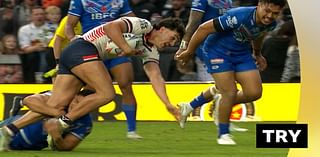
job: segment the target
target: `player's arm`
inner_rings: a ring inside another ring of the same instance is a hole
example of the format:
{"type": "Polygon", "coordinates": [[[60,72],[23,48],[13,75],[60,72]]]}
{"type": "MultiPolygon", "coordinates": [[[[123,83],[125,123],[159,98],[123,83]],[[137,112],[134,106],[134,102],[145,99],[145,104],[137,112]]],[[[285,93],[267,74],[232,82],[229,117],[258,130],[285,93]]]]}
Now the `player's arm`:
{"type": "MultiPolygon", "coordinates": [[[[72,151],[81,141],[80,139],[72,134],[67,134],[64,138],[59,134],[60,135],[56,136],[55,137],[53,140],[54,145],[54,149],[60,151],[72,151]]],[[[54,137],[53,135],[52,137],[54,137]]]]}
{"type": "Polygon", "coordinates": [[[63,139],[60,135],[61,138],[55,139],[54,142],[57,149],[57,150],[62,151],[70,151],[74,149],[81,141],[80,139],[72,134],[67,134],[63,139]]]}
{"type": "Polygon", "coordinates": [[[256,60],[256,64],[257,64],[259,70],[264,71],[262,70],[266,69],[267,65],[266,59],[263,56],[261,52],[261,50],[264,37],[265,39],[266,33],[261,34],[257,39],[256,39],[252,41],[252,45],[253,55],[256,60]]]}
{"type": "Polygon", "coordinates": [[[47,101],[49,98],[49,96],[41,94],[36,94],[28,96],[23,99],[23,105],[27,106],[31,111],[39,113],[45,115],[56,117],[61,116],[63,113],[63,111],[52,107],[48,106],[45,105],[47,101]]]}
{"type": "Polygon", "coordinates": [[[193,35],[187,48],[188,52],[193,53],[195,53],[196,48],[197,48],[204,39],[210,34],[216,32],[215,23],[216,19],[212,20],[209,20],[199,26],[193,35]]]}
{"type": "Polygon", "coordinates": [[[80,18],[77,16],[72,15],[68,14],[67,17],[67,21],[65,27],[65,34],[67,38],[71,41],[76,37],[74,30],[74,28],[79,21],[80,18]]]}
{"type": "Polygon", "coordinates": [[[63,38],[60,36],[56,34],[55,37],[53,48],[54,54],[55,59],[57,60],[61,57],[60,56],[62,49],[62,43],[64,39],[65,38],[63,38]]]}
{"type": "Polygon", "coordinates": [[[189,42],[193,34],[198,27],[201,23],[201,20],[203,16],[203,12],[192,10],[191,11],[189,17],[187,27],[186,25],[186,29],[185,33],[186,32],[183,38],[182,39],[180,46],[180,49],[186,49],[189,42]]]}
{"type": "Polygon", "coordinates": [[[264,39],[266,35],[266,33],[264,33],[261,35],[256,39],[252,41],[252,45],[253,53],[255,56],[263,55],[261,54],[262,44],[264,39]]]}
{"type": "Polygon", "coordinates": [[[44,122],[44,128],[51,137],[52,139],[48,143],[51,148],[55,150],[64,151],[70,151],[74,149],[81,141],[81,139],[70,133],[66,135],[63,138],[60,132],[59,128],[57,124],[57,119],[53,119],[53,118],[44,122]]]}
{"type": "Polygon", "coordinates": [[[132,29],[132,23],[124,18],[119,18],[119,19],[109,22],[106,23],[103,27],[105,34],[106,35],[121,49],[122,49],[120,56],[127,55],[133,55],[137,53],[138,53],[135,49],[131,48],[127,42],[126,41],[122,34],[127,32],[131,33],[132,29]]]}
{"type": "Polygon", "coordinates": [[[165,104],[166,108],[170,113],[174,115],[177,120],[178,117],[177,112],[178,112],[177,108],[171,104],[166,91],[165,81],[162,76],[158,62],[150,61],[144,64],[144,69],[150,81],[155,92],[163,103],[165,104]]]}
{"type": "Polygon", "coordinates": [[[217,24],[217,19],[213,19],[215,20],[209,20],[198,27],[196,31],[193,35],[188,45],[186,50],[183,51],[175,56],[177,60],[181,62],[182,65],[185,65],[191,58],[191,56],[193,56],[197,47],[199,46],[201,42],[205,40],[205,39],[209,34],[217,32],[216,31],[216,26],[221,26],[217,24]]]}

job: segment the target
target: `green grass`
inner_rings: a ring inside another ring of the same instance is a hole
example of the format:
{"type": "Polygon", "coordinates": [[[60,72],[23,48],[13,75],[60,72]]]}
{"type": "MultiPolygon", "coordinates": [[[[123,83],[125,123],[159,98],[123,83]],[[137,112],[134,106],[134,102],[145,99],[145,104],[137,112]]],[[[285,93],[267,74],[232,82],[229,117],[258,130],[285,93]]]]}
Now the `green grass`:
{"type": "Polygon", "coordinates": [[[250,129],[248,132],[232,132],[238,145],[234,146],[221,146],[216,143],[217,130],[216,129],[212,122],[188,122],[185,129],[179,129],[177,122],[138,122],[138,133],[145,138],[142,140],[130,140],[125,137],[126,131],[126,125],[124,121],[119,122],[100,122],[94,123],[93,132],[72,152],[54,152],[47,149],[40,151],[24,151],[0,152],[1,157],[9,156],[16,157],[46,157],[67,156],[83,157],[87,156],[92,157],[287,157],[288,149],[283,148],[269,149],[255,148],[255,123],[251,122],[241,123],[237,123],[237,125],[250,129]]]}

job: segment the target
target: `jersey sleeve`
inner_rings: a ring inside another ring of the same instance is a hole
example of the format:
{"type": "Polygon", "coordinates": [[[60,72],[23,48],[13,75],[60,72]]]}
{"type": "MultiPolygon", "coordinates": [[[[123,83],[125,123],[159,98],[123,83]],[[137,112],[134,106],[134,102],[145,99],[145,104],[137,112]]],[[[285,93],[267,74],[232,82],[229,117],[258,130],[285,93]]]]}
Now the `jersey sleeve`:
{"type": "Polygon", "coordinates": [[[84,10],[83,11],[83,6],[81,1],[83,0],[71,0],[69,7],[68,14],[69,14],[80,17],[82,14],[84,10]]]}
{"type": "Polygon", "coordinates": [[[120,16],[124,16],[129,14],[132,13],[132,10],[129,4],[128,0],[124,0],[123,6],[120,11],[120,16]]]}
{"type": "Polygon", "coordinates": [[[149,33],[152,29],[152,25],[151,24],[148,20],[140,18],[134,17],[122,17],[121,19],[127,24],[128,32],[129,33],[135,34],[138,35],[149,33]]]}
{"type": "Polygon", "coordinates": [[[146,49],[150,52],[148,53],[147,54],[144,58],[143,56],[142,60],[143,64],[145,64],[149,62],[154,62],[159,63],[159,54],[157,49],[156,48],[152,48],[151,51],[148,49],[146,49]]]}
{"type": "Polygon", "coordinates": [[[241,13],[243,12],[240,12],[236,9],[232,9],[228,11],[227,10],[226,14],[222,15],[215,19],[213,19],[214,25],[217,31],[220,32],[225,31],[229,31],[235,29],[239,27],[243,21],[243,16],[241,16],[241,13]]]}
{"type": "Polygon", "coordinates": [[[208,2],[207,4],[207,0],[193,0],[192,3],[191,10],[197,11],[205,13],[208,2]]]}

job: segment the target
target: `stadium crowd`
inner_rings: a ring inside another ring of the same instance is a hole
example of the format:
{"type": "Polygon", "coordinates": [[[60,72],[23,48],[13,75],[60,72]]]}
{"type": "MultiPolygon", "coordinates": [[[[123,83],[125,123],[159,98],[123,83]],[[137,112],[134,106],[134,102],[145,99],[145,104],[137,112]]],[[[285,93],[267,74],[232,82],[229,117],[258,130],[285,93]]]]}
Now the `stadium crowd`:
{"type": "MultiPolygon", "coordinates": [[[[70,0],[0,0],[0,7],[0,83],[51,83],[49,79],[44,78],[43,74],[55,67],[55,63],[53,55],[53,50],[48,45],[54,34],[62,18],[67,15],[70,2],[70,0]],[[41,8],[36,12],[30,11],[35,7],[41,8]],[[31,27],[37,27],[36,31],[31,27]]],[[[299,52],[294,25],[289,8],[287,7],[279,18],[277,28],[266,37],[262,49],[262,53],[267,60],[268,65],[267,69],[261,72],[262,82],[300,82],[300,75],[299,52]]],[[[191,0],[128,0],[131,8],[136,16],[155,22],[166,17],[179,17],[187,25],[190,12],[191,0]]],[[[178,50],[179,44],[173,47],[168,47],[160,50],[160,67],[162,75],[166,81],[212,81],[212,77],[205,77],[207,71],[201,70],[204,65],[195,58],[187,64],[183,66],[174,60],[175,52],[178,50]]],[[[142,60],[137,57],[132,57],[132,61],[134,69],[134,82],[144,82],[149,80],[143,69],[142,60]]],[[[258,0],[235,0],[232,7],[257,5],[258,0]]]]}

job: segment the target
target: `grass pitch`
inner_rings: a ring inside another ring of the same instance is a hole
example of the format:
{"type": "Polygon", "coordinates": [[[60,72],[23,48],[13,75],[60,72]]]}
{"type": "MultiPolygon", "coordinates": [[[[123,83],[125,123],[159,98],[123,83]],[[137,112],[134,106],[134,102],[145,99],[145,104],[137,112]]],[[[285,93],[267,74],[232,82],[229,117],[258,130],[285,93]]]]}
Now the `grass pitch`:
{"type": "Polygon", "coordinates": [[[236,146],[221,146],[216,143],[217,131],[215,125],[211,122],[188,122],[183,130],[181,129],[176,122],[138,122],[137,125],[139,134],[145,138],[141,140],[131,140],[126,138],[126,125],[125,121],[115,122],[98,122],[94,123],[93,131],[73,152],[55,152],[47,149],[40,151],[22,151],[0,152],[0,157],[61,157],[59,156],[67,157],[71,156],[78,157],[157,157],[287,157],[288,149],[283,148],[269,149],[256,148],[255,144],[255,122],[235,123],[238,125],[249,129],[249,132],[232,132],[232,133],[237,144],[236,146]]]}

